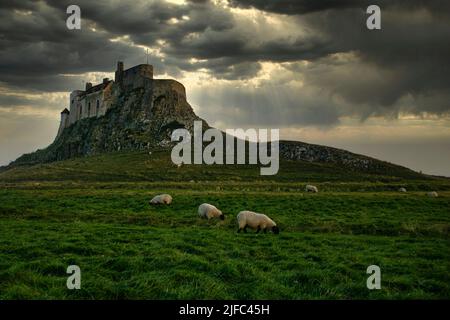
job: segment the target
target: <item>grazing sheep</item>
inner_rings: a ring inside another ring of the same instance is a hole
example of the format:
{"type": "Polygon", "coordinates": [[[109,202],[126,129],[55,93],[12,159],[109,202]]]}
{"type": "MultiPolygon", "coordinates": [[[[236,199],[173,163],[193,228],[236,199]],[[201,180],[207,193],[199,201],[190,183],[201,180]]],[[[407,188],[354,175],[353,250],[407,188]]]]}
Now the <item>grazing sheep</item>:
{"type": "Polygon", "coordinates": [[[319,193],[318,192],[318,188],[316,186],[310,185],[306,185],[305,190],[307,192],[319,193]]]}
{"type": "Polygon", "coordinates": [[[427,195],[429,197],[438,197],[438,193],[435,191],[431,191],[433,192],[428,192],[427,195]]]}
{"type": "Polygon", "coordinates": [[[279,229],[275,222],[268,217],[267,215],[254,212],[250,211],[241,211],[237,216],[238,226],[239,224],[238,234],[242,229],[246,234],[246,228],[249,227],[256,230],[256,234],[261,230],[263,230],[265,234],[269,228],[274,234],[279,234],[279,229]]]}
{"type": "Polygon", "coordinates": [[[155,205],[164,204],[168,205],[172,203],[172,197],[168,194],[162,194],[156,196],[149,202],[151,205],[155,205]]]}
{"type": "Polygon", "coordinates": [[[198,211],[199,216],[203,218],[207,218],[208,220],[212,218],[219,218],[223,221],[225,217],[221,210],[212,205],[207,203],[204,203],[199,206],[198,211]]]}
{"type": "Polygon", "coordinates": [[[402,187],[401,188],[400,187],[398,191],[401,192],[407,192],[406,188],[402,187]]]}

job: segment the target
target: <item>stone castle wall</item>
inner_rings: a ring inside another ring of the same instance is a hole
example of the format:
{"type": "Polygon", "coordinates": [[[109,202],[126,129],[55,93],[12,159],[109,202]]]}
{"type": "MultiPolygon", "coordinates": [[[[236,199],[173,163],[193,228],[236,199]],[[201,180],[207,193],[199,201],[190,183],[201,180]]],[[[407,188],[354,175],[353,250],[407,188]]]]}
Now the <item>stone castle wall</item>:
{"type": "Polygon", "coordinates": [[[67,109],[66,109],[62,112],[61,113],[61,118],[59,127],[57,135],[58,138],[62,133],[65,128],[69,126],[70,119],[69,118],[69,113],[67,109]]]}
{"type": "Polygon", "coordinates": [[[172,79],[157,79],[152,81],[153,93],[155,96],[159,96],[164,94],[168,92],[174,92],[178,94],[180,98],[181,99],[183,99],[187,100],[186,97],[186,90],[184,86],[184,85],[177,81],[172,79]]]}
{"type": "Polygon", "coordinates": [[[98,117],[104,115],[112,103],[113,97],[113,82],[109,81],[108,83],[103,83],[102,89],[96,90],[91,92],[87,91],[83,91],[77,90],[72,92],[70,96],[70,109],[69,124],[72,124],[81,119],[92,117],[98,117]]]}
{"type": "MultiPolygon", "coordinates": [[[[153,80],[153,66],[147,64],[143,64],[135,66],[123,71],[123,63],[119,61],[115,75],[115,82],[104,78],[104,82],[94,87],[89,83],[86,86],[86,91],[76,90],[70,94],[69,109],[69,113],[61,113],[61,121],[57,137],[67,127],[82,119],[93,117],[97,117],[104,116],[109,108],[113,105],[117,96],[122,92],[127,92],[135,89],[144,87],[152,84],[153,80]]],[[[184,92],[184,88],[180,83],[171,86],[177,87],[180,92],[184,92]]]]}
{"type": "Polygon", "coordinates": [[[153,66],[142,64],[144,65],[139,65],[123,71],[121,82],[122,80],[121,86],[123,90],[127,91],[135,89],[144,87],[146,79],[153,79],[153,66]]]}

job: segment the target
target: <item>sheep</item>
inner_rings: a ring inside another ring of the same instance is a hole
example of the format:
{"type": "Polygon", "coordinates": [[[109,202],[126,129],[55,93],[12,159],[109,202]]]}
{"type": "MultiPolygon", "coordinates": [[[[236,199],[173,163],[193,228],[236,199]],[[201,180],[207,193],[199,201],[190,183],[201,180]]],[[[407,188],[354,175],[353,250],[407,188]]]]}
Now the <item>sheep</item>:
{"type": "Polygon", "coordinates": [[[221,210],[220,210],[213,205],[206,203],[202,203],[198,208],[198,215],[202,218],[210,219],[213,218],[219,218],[223,221],[225,217],[221,210]]]}
{"type": "Polygon", "coordinates": [[[407,192],[406,188],[402,187],[401,187],[397,190],[400,192],[407,192]]]}
{"type": "Polygon", "coordinates": [[[433,192],[428,192],[427,195],[429,197],[438,197],[438,193],[435,191],[431,191],[433,192]]]}
{"type": "Polygon", "coordinates": [[[305,190],[307,192],[319,193],[318,192],[318,188],[316,186],[310,185],[306,185],[305,190]]]}
{"type": "Polygon", "coordinates": [[[249,227],[256,230],[256,234],[261,230],[263,230],[265,234],[269,228],[274,234],[279,234],[279,229],[275,222],[268,217],[267,215],[250,211],[241,211],[237,216],[237,220],[239,228],[238,229],[238,234],[242,229],[246,234],[246,228],[249,227]]]}
{"type": "Polygon", "coordinates": [[[172,197],[168,194],[160,194],[162,195],[158,195],[152,198],[149,203],[151,204],[149,205],[155,205],[164,204],[168,205],[172,203],[172,197]]]}

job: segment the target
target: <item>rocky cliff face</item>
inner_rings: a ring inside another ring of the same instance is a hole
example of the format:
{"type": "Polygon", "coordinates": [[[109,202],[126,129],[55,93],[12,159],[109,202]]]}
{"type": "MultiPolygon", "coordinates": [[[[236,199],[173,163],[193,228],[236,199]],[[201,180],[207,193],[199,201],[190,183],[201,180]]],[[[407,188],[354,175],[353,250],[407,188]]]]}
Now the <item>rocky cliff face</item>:
{"type": "Polygon", "coordinates": [[[173,129],[184,128],[192,130],[194,120],[202,120],[204,127],[208,127],[207,123],[196,115],[186,99],[185,87],[175,80],[153,80],[149,79],[143,87],[127,91],[119,91],[115,103],[104,116],[97,118],[88,118],[80,120],[67,128],[55,140],[50,146],[45,149],[21,156],[11,164],[29,164],[56,161],[78,156],[123,150],[140,150],[147,149],[157,146],[164,146],[170,143],[170,135],[173,129]]]}

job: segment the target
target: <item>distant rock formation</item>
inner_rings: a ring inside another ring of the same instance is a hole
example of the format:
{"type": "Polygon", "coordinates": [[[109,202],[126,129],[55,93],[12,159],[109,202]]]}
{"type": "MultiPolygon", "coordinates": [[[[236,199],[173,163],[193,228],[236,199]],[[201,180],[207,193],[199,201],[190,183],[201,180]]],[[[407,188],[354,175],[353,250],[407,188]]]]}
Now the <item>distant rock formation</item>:
{"type": "Polygon", "coordinates": [[[370,173],[377,173],[385,175],[391,174],[396,175],[401,171],[403,175],[414,177],[415,176],[421,176],[420,174],[410,169],[387,162],[378,160],[367,156],[357,154],[344,150],[326,146],[312,144],[296,141],[280,141],[279,145],[280,157],[289,160],[329,164],[335,165],[352,170],[370,173]]]}

